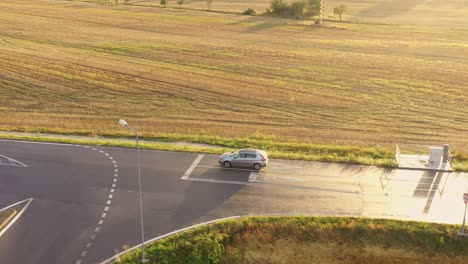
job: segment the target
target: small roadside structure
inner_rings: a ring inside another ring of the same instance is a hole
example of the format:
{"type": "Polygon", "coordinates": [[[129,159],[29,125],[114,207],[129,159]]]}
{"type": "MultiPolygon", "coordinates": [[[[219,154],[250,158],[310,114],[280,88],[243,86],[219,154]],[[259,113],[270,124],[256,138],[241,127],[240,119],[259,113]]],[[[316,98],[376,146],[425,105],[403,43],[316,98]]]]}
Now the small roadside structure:
{"type": "Polygon", "coordinates": [[[449,145],[445,144],[442,146],[431,146],[417,145],[401,144],[397,144],[395,150],[395,157],[398,163],[398,168],[403,169],[419,169],[452,172],[452,156],[449,150],[449,145]]]}

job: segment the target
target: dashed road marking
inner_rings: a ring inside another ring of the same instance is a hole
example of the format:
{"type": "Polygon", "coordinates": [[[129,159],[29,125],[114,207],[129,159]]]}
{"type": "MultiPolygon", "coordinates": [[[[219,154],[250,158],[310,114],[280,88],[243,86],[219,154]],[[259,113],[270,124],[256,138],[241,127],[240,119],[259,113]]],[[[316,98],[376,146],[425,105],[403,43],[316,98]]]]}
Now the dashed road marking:
{"type": "MultiPolygon", "coordinates": [[[[114,158],[104,151],[103,150],[99,150],[95,148],[91,148],[91,149],[103,154],[111,160],[114,169],[112,185],[112,189],[110,189],[110,192],[108,196],[108,200],[106,201],[106,205],[100,219],[99,220],[96,227],[95,226],[94,232],[90,237],[87,244],[86,245],[86,250],[84,250],[81,254],[81,258],[79,258],[76,262],[76,264],[81,264],[85,261],[84,260],[83,258],[87,256],[88,252],[92,247],[93,243],[92,243],[96,238],[96,233],[97,233],[101,230],[101,226],[103,226],[104,222],[104,220],[107,216],[110,209],[110,205],[114,196],[115,189],[118,175],[118,167],[117,163],[114,158]]],[[[82,147],[89,149],[91,147],[85,146],[82,147]]],[[[75,145],[79,147],[81,146],[77,145],[75,145]]]]}

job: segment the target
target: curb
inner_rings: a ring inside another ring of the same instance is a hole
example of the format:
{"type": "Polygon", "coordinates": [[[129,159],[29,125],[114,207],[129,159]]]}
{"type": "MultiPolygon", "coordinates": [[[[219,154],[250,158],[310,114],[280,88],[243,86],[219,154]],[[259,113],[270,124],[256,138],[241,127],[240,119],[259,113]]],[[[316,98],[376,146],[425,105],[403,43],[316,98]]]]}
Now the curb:
{"type": "Polygon", "coordinates": [[[17,213],[18,212],[14,209],[13,208],[13,212],[5,221],[4,220],[2,224],[0,224],[0,230],[2,230],[4,226],[6,226],[17,213]]]}

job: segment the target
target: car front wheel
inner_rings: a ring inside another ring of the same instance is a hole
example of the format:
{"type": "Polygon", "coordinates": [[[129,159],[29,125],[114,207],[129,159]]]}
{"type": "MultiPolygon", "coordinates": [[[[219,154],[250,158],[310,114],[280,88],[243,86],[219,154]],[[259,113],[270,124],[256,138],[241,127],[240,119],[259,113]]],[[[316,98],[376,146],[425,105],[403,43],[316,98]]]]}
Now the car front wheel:
{"type": "Polygon", "coordinates": [[[223,166],[226,168],[230,168],[231,166],[231,162],[227,161],[225,161],[224,163],[223,161],[223,166]]]}

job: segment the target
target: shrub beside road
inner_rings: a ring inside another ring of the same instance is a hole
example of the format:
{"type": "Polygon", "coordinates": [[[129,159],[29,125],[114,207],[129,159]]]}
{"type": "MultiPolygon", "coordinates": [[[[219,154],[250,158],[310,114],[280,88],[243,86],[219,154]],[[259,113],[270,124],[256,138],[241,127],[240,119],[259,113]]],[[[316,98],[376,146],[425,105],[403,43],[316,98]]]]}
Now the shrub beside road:
{"type": "MultiPolygon", "coordinates": [[[[299,217],[258,217],[244,218],[240,220],[229,220],[187,231],[147,245],[147,257],[154,263],[276,263],[275,259],[281,260],[290,259],[292,263],[436,263],[462,263],[468,256],[468,240],[456,237],[459,226],[439,224],[377,219],[373,219],[322,217],[299,217]]],[[[141,252],[137,250],[120,258],[116,263],[137,263],[141,252]]]]}

